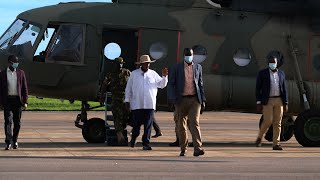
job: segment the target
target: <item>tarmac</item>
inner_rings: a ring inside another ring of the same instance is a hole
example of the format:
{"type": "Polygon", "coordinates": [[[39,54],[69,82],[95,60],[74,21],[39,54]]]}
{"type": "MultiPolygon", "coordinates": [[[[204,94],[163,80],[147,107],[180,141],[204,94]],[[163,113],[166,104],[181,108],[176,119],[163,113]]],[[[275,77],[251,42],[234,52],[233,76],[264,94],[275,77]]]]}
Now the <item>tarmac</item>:
{"type": "MultiPolygon", "coordinates": [[[[151,139],[152,151],[143,151],[141,143],[142,131],[135,148],[108,146],[104,143],[100,144],[88,144],[83,138],[80,129],[73,126],[78,112],[23,112],[21,129],[19,137],[19,149],[6,151],[4,149],[4,132],[0,130],[0,146],[3,150],[0,150],[0,179],[125,179],[291,179],[320,179],[320,149],[302,147],[294,138],[282,143],[284,151],[272,151],[272,142],[263,141],[263,146],[258,148],[253,145],[258,132],[258,123],[261,115],[255,114],[228,112],[205,112],[201,117],[200,123],[205,156],[193,157],[193,148],[188,148],[187,157],[179,157],[180,151],[178,147],[168,147],[169,143],[175,141],[173,112],[157,112],[155,116],[161,127],[163,136],[151,139]]],[[[105,113],[92,111],[88,113],[88,118],[98,117],[103,118],[105,113]]],[[[3,124],[3,118],[1,114],[0,123],[3,124]]],[[[129,133],[131,128],[127,128],[129,133]]]]}

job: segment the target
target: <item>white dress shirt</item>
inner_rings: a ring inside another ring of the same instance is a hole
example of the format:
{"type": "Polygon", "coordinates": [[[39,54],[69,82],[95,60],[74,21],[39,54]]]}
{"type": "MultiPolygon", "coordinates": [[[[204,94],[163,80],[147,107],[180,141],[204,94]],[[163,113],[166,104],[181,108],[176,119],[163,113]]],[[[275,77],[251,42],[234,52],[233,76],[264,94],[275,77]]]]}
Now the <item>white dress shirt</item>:
{"type": "Polygon", "coordinates": [[[18,96],[17,85],[17,76],[16,69],[13,70],[15,71],[11,71],[8,67],[7,70],[7,75],[8,91],[8,95],[11,96],[18,96]]]}
{"type": "Polygon", "coordinates": [[[130,109],[132,110],[143,109],[156,109],[156,99],[158,88],[165,88],[168,82],[168,76],[160,77],[156,71],[150,69],[149,68],[147,72],[143,72],[140,67],[139,69],[134,70],[131,74],[125,89],[125,102],[130,102],[130,109]]]}
{"type": "Polygon", "coordinates": [[[269,97],[280,96],[280,89],[279,78],[278,71],[274,72],[270,70],[270,93],[269,97]]]}

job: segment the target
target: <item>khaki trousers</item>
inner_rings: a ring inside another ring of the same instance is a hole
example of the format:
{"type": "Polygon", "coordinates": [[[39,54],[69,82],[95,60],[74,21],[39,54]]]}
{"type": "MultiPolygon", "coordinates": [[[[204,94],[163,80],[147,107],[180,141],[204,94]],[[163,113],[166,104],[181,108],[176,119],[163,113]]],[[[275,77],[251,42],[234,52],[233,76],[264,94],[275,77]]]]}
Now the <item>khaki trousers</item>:
{"type": "Polygon", "coordinates": [[[201,106],[196,96],[192,97],[183,97],[180,103],[176,105],[178,116],[179,141],[179,146],[180,144],[181,151],[185,151],[187,149],[188,141],[187,133],[188,125],[189,123],[189,128],[191,133],[194,147],[194,149],[200,149],[202,145],[201,134],[199,122],[200,112],[201,106]]]}
{"type": "MultiPolygon", "coordinates": [[[[174,113],[174,118],[175,126],[176,140],[179,140],[179,132],[178,123],[179,125],[178,121],[179,117],[178,116],[178,112],[177,108],[175,108],[174,113]]],[[[187,121],[187,125],[190,130],[189,125],[189,121],[187,121]]]]}
{"type": "Polygon", "coordinates": [[[279,97],[275,98],[269,98],[268,103],[268,104],[263,106],[263,122],[262,122],[258,136],[258,138],[261,138],[262,140],[262,137],[267,131],[271,124],[273,125],[273,146],[275,145],[279,145],[280,141],[281,126],[281,122],[283,114],[283,103],[281,98],[279,97]]]}

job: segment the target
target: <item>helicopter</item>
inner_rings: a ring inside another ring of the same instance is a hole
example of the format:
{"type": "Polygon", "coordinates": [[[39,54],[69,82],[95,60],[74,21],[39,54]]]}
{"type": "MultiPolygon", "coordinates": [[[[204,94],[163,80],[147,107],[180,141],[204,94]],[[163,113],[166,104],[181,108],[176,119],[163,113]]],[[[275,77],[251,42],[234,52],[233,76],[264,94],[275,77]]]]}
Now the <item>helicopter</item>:
{"type": "MultiPolygon", "coordinates": [[[[225,110],[256,113],[255,86],[256,76],[260,70],[266,67],[266,56],[275,56],[279,60],[278,67],[286,72],[289,95],[289,112],[283,116],[281,140],[287,142],[294,134],[297,141],[303,146],[320,146],[320,98],[320,35],[320,2],[313,0],[179,0],[113,0],[112,3],[102,3],[72,2],[32,9],[21,13],[0,38],[0,67],[5,69],[10,53],[19,56],[21,66],[26,72],[30,94],[37,96],[82,101],[81,112],[76,118],[75,125],[81,129],[84,139],[90,143],[100,143],[105,141],[105,120],[98,118],[87,119],[87,111],[94,108],[88,105],[88,101],[98,101],[100,87],[106,74],[112,70],[113,59],[120,56],[126,60],[125,67],[131,70],[135,69],[135,63],[143,53],[149,55],[156,61],[151,67],[159,73],[163,67],[170,67],[181,61],[183,48],[192,47],[194,54],[194,62],[202,64],[205,90],[207,100],[206,105],[209,110],[225,110]]],[[[166,90],[159,90],[158,95],[158,107],[167,106],[166,90]]],[[[272,127],[265,136],[268,141],[272,141],[272,127]]]]}

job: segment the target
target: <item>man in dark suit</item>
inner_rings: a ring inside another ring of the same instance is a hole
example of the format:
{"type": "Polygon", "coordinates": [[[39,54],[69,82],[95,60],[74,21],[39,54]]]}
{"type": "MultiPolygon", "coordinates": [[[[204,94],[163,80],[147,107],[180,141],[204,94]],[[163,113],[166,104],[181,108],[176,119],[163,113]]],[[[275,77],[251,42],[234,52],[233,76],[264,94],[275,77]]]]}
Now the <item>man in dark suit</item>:
{"type": "Polygon", "coordinates": [[[285,73],[282,71],[277,69],[278,62],[276,57],[270,56],[272,57],[267,57],[268,63],[269,68],[264,69],[260,71],[257,77],[256,84],[256,94],[257,112],[263,112],[263,121],[261,125],[260,130],[256,142],[256,146],[260,148],[262,137],[266,132],[272,123],[273,126],[273,150],[282,150],[282,148],[279,143],[280,143],[281,123],[283,112],[287,112],[288,108],[288,98],[287,89],[285,83],[285,73]]]}
{"type": "Polygon", "coordinates": [[[26,109],[28,101],[28,92],[27,83],[24,71],[18,68],[19,62],[18,57],[14,55],[10,55],[8,58],[8,66],[6,70],[0,72],[0,103],[4,110],[4,116],[5,122],[4,126],[6,138],[5,141],[6,145],[5,150],[11,149],[11,142],[13,149],[18,149],[18,142],[17,142],[20,129],[20,123],[22,108],[26,109]],[[12,120],[14,125],[13,132],[12,131],[12,120]]]}
{"type": "Polygon", "coordinates": [[[202,72],[202,65],[193,63],[193,50],[190,48],[184,48],[184,61],[175,65],[170,71],[169,77],[168,88],[168,97],[169,103],[173,103],[177,109],[178,117],[179,143],[181,150],[180,156],[185,156],[186,154],[188,142],[187,135],[187,125],[189,122],[189,126],[192,136],[194,148],[194,156],[204,155],[204,149],[201,148],[202,146],[201,134],[199,122],[200,112],[204,110],[205,104],[206,99],[204,93],[203,81],[202,72]]]}

